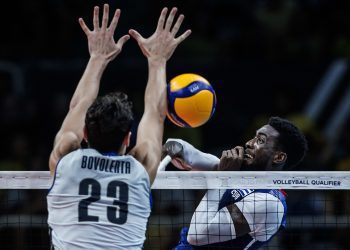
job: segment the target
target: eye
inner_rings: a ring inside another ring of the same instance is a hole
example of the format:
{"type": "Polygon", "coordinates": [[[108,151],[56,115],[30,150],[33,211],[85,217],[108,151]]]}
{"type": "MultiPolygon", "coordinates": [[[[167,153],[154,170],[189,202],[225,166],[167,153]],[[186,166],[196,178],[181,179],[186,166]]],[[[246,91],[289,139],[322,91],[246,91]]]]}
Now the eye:
{"type": "Polygon", "coordinates": [[[260,137],[257,138],[257,143],[259,144],[263,144],[265,142],[264,139],[263,139],[260,137]]]}

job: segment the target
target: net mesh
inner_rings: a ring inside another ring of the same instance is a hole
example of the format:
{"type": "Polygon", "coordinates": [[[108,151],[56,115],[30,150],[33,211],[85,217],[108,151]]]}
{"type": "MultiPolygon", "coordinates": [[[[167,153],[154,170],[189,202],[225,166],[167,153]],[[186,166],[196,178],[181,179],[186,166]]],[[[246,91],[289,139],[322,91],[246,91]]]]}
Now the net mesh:
{"type": "MultiPolygon", "coordinates": [[[[286,219],[287,221],[285,229],[278,232],[262,249],[349,249],[346,236],[350,234],[350,192],[346,190],[296,190],[298,191],[287,190],[287,197],[288,211],[286,219]]],[[[171,249],[179,243],[181,227],[189,226],[194,211],[207,191],[203,190],[153,190],[154,204],[149,222],[149,226],[147,232],[147,239],[145,243],[145,249],[171,249]]],[[[212,247],[206,249],[216,249],[212,247]]],[[[226,249],[235,249],[231,247],[226,249]]]]}
{"type": "MultiPolygon", "coordinates": [[[[350,232],[350,192],[346,190],[333,189],[329,190],[320,189],[316,187],[312,190],[294,189],[286,189],[288,210],[286,228],[278,232],[263,249],[348,249],[347,236],[350,232]]],[[[35,189],[35,184],[31,184],[32,189],[0,189],[0,249],[49,249],[49,238],[48,233],[46,196],[47,192],[41,182],[40,186],[41,190],[35,189]]],[[[149,219],[145,249],[171,249],[177,245],[180,239],[180,232],[183,227],[188,227],[195,210],[208,190],[202,189],[170,189],[166,186],[166,189],[152,189],[153,202],[152,213],[149,219]]],[[[27,183],[32,182],[27,179],[27,183]]]]}
{"type": "Polygon", "coordinates": [[[43,190],[12,190],[0,190],[0,249],[13,249],[17,250],[28,249],[49,249],[49,242],[47,220],[46,198],[47,191],[43,190]]]}

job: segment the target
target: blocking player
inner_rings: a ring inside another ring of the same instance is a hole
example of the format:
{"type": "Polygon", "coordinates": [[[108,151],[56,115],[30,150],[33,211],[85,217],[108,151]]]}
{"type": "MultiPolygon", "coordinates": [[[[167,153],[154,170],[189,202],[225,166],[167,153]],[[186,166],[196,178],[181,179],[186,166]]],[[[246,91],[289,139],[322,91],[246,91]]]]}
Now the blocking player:
{"type": "Polygon", "coordinates": [[[162,10],[155,33],[150,38],[144,38],[136,30],[130,30],[129,34],[135,39],[148,61],[149,76],[145,92],[145,102],[144,113],[138,128],[136,145],[129,153],[125,155],[130,139],[130,131],[133,120],[132,106],[126,94],[120,92],[108,94],[97,98],[101,77],[107,65],[120,53],[125,42],[129,39],[129,35],[123,35],[116,44],[113,37],[121,11],[117,9],[109,25],[109,6],[105,3],[101,24],[99,20],[99,8],[95,6],[93,16],[93,30],[88,28],[83,19],[79,19],[80,26],[87,36],[90,58],[83,75],[71,100],[68,114],[56,136],[49,161],[50,173],[56,177],[47,197],[49,217],[48,222],[51,231],[52,247],[58,249],[141,249],[145,238],[146,225],[150,212],[150,186],[155,177],[161,154],[164,121],[166,113],[166,63],[176,48],[192,31],[187,31],[180,36],[175,37],[185,16],[181,15],[174,21],[177,9],[173,8],[167,18],[167,7],[162,10]],[[89,149],[81,149],[80,144],[83,139],[89,144],[89,149]]]}
{"type": "MultiPolygon", "coordinates": [[[[193,214],[188,232],[187,228],[183,229],[180,243],[175,250],[190,249],[256,249],[267,243],[286,223],[286,215],[287,209],[285,192],[279,190],[245,189],[231,189],[227,190],[208,190],[193,214]]],[[[185,141],[170,138],[163,147],[163,151],[171,156],[173,164],[179,168],[189,170],[248,171],[265,171],[289,169],[302,161],[307,150],[307,142],[300,130],[289,121],[278,117],[271,117],[268,123],[256,131],[256,135],[243,146],[237,146],[230,150],[223,151],[221,159],[209,154],[203,153],[185,141]]]]}

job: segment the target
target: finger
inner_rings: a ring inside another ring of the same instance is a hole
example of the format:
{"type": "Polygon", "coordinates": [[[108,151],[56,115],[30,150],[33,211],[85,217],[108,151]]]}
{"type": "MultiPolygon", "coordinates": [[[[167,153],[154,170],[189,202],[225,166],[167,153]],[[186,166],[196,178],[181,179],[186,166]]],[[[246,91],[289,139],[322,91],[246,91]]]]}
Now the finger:
{"type": "Polygon", "coordinates": [[[130,36],[134,38],[138,43],[143,41],[144,39],[136,30],[132,29],[130,29],[129,32],[130,36]]]}
{"type": "Polygon", "coordinates": [[[121,11],[122,10],[118,9],[116,10],[110,25],[109,28],[110,32],[114,33],[115,30],[117,26],[121,12],[121,11]]]}
{"type": "Polygon", "coordinates": [[[243,159],[244,153],[244,148],[240,146],[238,147],[236,147],[238,152],[238,158],[243,159]]]}
{"type": "Polygon", "coordinates": [[[86,35],[90,34],[88,33],[91,32],[87,26],[82,18],[79,18],[79,23],[82,29],[86,35]]]}
{"type": "Polygon", "coordinates": [[[172,8],[172,9],[170,13],[166,23],[165,28],[166,31],[170,31],[175,15],[177,11],[177,8],[176,7],[172,8]]]}
{"type": "Polygon", "coordinates": [[[104,4],[104,7],[102,20],[102,24],[101,28],[105,30],[107,29],[107,27],[109,16],[109,6],[108,4],[104,4]]]}
{"type": "Polygon", "coordinates": [[[181,14],[178,18],[171,32],[174,37],[177,33],[184,19],[184,15],[181,14]]]}
{"type": "Polygon", "coordinates": [[[233,158],[236,159],[238,156],[238,152],[237,154],[236,148],[232,149],[230,151],[233,158]]]}
{"type": "Polygon", "coordinates": [[[117,43],[117,46],[120,48],[122,48],[125,43],[130,39],[130,36],[129,35],[125,35],[119,39],[117,43]]]}
{"type": "Polygon", "coordinates": [[[225,151],[223,151],[220,159],[223,159],[225,156],[225,151]]]}
{"type": "Polygon", "coordinates": [[[187,31],[177,38],[175,40],[177,44],[181,43],[183,41],[190,35],[192,31],[191,30],[187,30],[187,31]]]}
{"type": "Polygon", "coordinates": [[[157,30],[162,30],[164,28],[164,24],[166,16],[168,10],[167,8],[163,8],[163,9],[160,16],[158,21],[157,30]]]}
{"type": "Polygon", "coordinates": [[[224,159],[228,157],[228,151],[224,150],[222,153],[221,159],[224,159]]]}
{"type": "Polygon", "coordinates": [[[94,30],[98,30],[99,28],[99,7],[97,6],[94,7],[93,20],[94,30]]]}
{"type": "Polygon", "coordinates": [[[230,154],[229,150],[224,151],[222,152],[222,156],[221,156],[218,168],[219,171],[222,171],[226,169],[227,167],[227,163],[229,158],[229,154],[230,154]]]}

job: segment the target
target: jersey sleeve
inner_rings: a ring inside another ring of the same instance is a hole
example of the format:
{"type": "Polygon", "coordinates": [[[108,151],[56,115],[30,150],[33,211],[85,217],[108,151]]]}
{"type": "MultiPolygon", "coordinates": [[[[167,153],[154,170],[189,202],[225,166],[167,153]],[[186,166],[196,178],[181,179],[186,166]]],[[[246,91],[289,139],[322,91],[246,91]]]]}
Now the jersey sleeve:
{"type": "Polygon", "coordinates": [[[209,190],[203,198],[193,214],[187,238],[188,242],[192,245],[198,246],[231,240],[236,238],[236,235],[231,216],[227,208],[225,207],[218,211],[219,201],[221,196],[222,196],[221,192],[225,192],[225,190],[209,190]]]}
{"type": "Polygon", "coordinates": [[[183,140],[179,139],[169,138],[167,142],[171,141],[175,141],[181,144],[183,148],[183,159],[187,165],[188,164],[192,169],[190,170],[199,171],[210,171],[215,170],[217,165],[219,164],[220,160],[219,158],[211,154],[202,152],[189,143],[183,140]]]}
{"type": "Polygon", "coordinates": [[[253,193],[243,198],[241,201],[235,203],[238,208],[240,209],[248,223],[251,230],[250,234],[255,240],[260,241],[266,241],[270,239],[274,234],[276,234],[281,225],[283,217],[285,213],[284,207],[282,203],[279,199],[272,195],[267,193],[253,193]]]}

